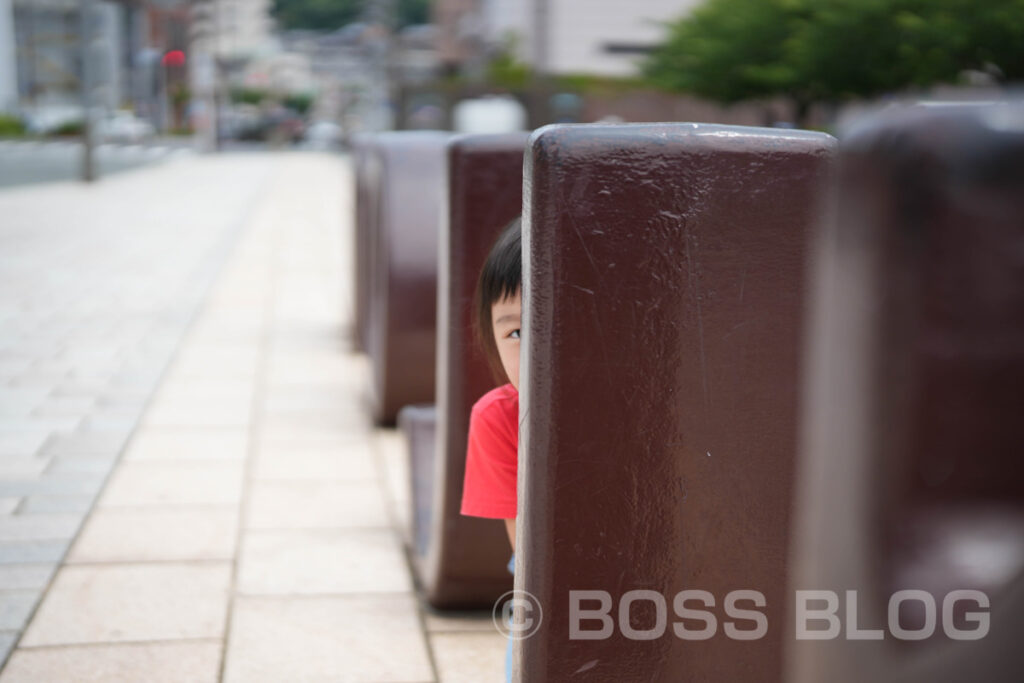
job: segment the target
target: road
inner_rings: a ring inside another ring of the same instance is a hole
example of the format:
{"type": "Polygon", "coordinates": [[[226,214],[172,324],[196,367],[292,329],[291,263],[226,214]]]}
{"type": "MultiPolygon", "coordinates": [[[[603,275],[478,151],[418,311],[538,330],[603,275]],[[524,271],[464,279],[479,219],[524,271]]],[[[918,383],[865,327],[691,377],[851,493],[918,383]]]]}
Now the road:
{"type": "MultiPolygon", "coordinates": [[[[72,180],[80,177],[83,150],[80,141],[38,141],[0,140],[0,187],[4,187],[58,181],[72,180]]],[[[100,144],[96,149],[97,168],[101,177],[107,175],[160,162],[178,155],[191,154],[191,140],[185,139],[143,145],[100,144]]]]}

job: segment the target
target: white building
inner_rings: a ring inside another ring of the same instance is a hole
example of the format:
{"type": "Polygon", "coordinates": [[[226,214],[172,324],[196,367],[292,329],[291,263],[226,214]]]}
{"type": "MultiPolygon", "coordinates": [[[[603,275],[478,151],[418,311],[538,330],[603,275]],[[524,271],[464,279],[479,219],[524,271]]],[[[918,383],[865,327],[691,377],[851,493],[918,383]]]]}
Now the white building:
{"type": "Polygon", "coordinates": [[[636,75],[638,62],[654,47],[665,39],[665,24],[688,13],[703,0],[483,0],[484,23],[487,43],[500,45],[511,37],[516,45],[516,56],[542,72],[554,74],[587,74],[617,76],[636,75]]]}
{"type": "Polygon", "coordinates": [[[270,14],[272,0],[217,0],[213,4],[216,16],[214,46],[219,57],[238,58],[250,57],[273,48],[272,39],[273,24],[270,14]]]}

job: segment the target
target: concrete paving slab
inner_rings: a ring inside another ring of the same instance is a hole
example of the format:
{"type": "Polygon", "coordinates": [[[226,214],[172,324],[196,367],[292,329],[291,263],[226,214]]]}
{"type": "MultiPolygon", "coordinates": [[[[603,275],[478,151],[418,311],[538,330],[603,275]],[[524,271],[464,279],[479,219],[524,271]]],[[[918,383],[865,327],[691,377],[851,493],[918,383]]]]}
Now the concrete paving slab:
{"type": "Polygon", "coordinates": [[[433,633],[429,636],[438,670],[441,683],[479,683],[483,681],[499,682],[504,680],[506,651],[508,640],[493,629],[489,632],[455,632],[433,633]]]}
{"type": "Polygon", "coordinates": [[[413,587],[401,546],[392,530],[329,530],[249,531],[243,539],[239,564],[238,591],[248,595],[295,595],[353,593],[365,594],[411,592],[413,587]]]}
{"type": "Polygon", "coordinates": [[[275,481],[253,480],[250,485],[245,521],[246,529],[295,529],[388,527],[389,523],[381,495],[376,486],[367,486],[360,482],[307,481],[275,481]]]}
{"type": "Polygon", "coordinates": [[[72,547],[66,561],[73,563],[147,562],[211,560],[232,560],[235,556],[238,516],[237,505],[220,506],[156,508],[113,508],[96,510],[90,517],[72,547]]]}
{"type": "Polygon", "coordinates": [[[308,480],[361,481],[376,484],[377,472],[370,444],[364,440],[326,439],[319,442],[313,441],[300,442],[263,440],[255,457],[252,475],[255,479],[273,481],[308,480]]]}
{"type": "Polygon", "coordinates": [[[144,681],[148,683],[217,683],[219,674],[222,644],[217,640],[198,640],[185,642],[140,643],[20,649],[12,657],[0,676],[0,683],[37,683],[43,681],[74,681],[78,683],[109,683],[115,681],[144,681]]]}
{"type": "Polygon", "coordinates": [[[21,647],[223,637],[230,585],[231,565],[225,561],[197,564],[160,564],[65,566],[59,572],[22,639],[21,647]]]}
{"type": "Polygon", "coordinates": [[[124,456],[124,461],[235,460],[244,460],[247,454],[248,436],[246,429],[232,428],[167,428],[143,427],[135,435],[124,456]]]}
{"type": "Polygon", "coordinates": [[[419,627],[415,599],[410,595],[296,598],[272,598],[240,597],[236,600],[235,613],[228,645],[224,680],[228,683],[278,683],[282,681],[331,681],[417,683],[434,680],[424,637],[419,627]]]}
{"type": "Polygon", "coordinates": [[[99,507],[171,505],[223,505],[238,504],[242,496],[243,464],[235,461],[212,460],[204,462],[125,461],[115,470],[99,502],[99,507]]]}

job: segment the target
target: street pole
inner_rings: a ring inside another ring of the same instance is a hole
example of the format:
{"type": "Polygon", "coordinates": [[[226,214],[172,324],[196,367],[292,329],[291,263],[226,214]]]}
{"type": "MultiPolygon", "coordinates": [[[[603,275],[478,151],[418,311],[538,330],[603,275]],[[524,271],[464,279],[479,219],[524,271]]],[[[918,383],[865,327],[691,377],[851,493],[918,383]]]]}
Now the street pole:
{"type": "Polygon", "coordinates": [[[83,182],[93,182],[96,178],[94,147],[93,96],[93,58],[94,24],[96,19],[93,15],[94,0],[79,0],[79,9],[80,45],[82,64],[82,68],[80,81],[83,112],[83,122],[82,134],[83,148],[81,173],[83,182]]]}
{"type": "Polygon", "coordinates": [[[532,24],[533,32],[531,49],[532,69],[529,102],[530,127],[538,127],[549,122],[548,83],[547,75],[550,67],[550,29],[549,0],[533,0],[533,9],[532,24]]]}

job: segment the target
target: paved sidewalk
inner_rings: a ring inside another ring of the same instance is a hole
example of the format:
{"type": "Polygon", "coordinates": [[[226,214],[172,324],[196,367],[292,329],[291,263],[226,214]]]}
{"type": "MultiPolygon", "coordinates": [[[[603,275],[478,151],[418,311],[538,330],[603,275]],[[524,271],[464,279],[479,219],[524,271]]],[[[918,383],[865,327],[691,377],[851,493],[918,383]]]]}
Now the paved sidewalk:
{"type": "MultiPolygon", "coordinates": [[[[135,303],[106,312],[101,330],[82,356],[103,369],[105,385],[82,401],[65,401],[51,380],[86,382],[62,365],[48,375],[39,358],[14,355],[6,341],[0,349],[0,405],[16,419],[34,421],[34,428],[0,432],[17,488],[9,488],[0,555],[12,570],[0,570],[2,596],[23,595],[26,605],[47,588],[0,676],[0,683],[15,681],[474,681],[503,681],[504,642],[486,616],[442,617],[425,613],[416,597],[397,528],[406,514],[406,478],[400,437],[388,430],[374,430],[362,404],[368,376],[364,358],[349,351],[351,181],[344,161],[327,155],[294,154],[175,161],[158,170],[125,174],[125,184],[151,172],[169,179],[180,164],[223,166],[207,188],[223,197],[203,226],[181,226],[156,259],[146,243],[119,251],[123,228],[83,257],[84,244],[66,248],[66,261],[84,270],[125,269],[138,275],[126,289],[81,288],[80,307],[84,319],[108,296],[135,303]],[[105,396],[113,377],[133,377],[130,409],[105,396]],[[132,314],[160,309],[142,294],[167,297],[161,318],[136,325],[132,314]],[[182,331],[215,272],[220,275],[180,345],[182,331]],[[138,354],[146,359],[126,370],[111,365],[138,354]],[[91,437],[73,455],[66,439],[91,437]],[[86,512],[87,518],[59,567],[53,572],[86,512]],[[231,215],[245,219],[239,234],[229,228],[231,215]],[[107,250],[121,254],[104,267],[107,250]],[[182,267],[200,254],[201,267],[182,267]],[[96,503],[92,498],[114,466],[96,503]],[[173,353],[164,373],[159,360],[173,353]],[[103,425],[112,435],[92,435],[103,425]]],[[[25,323],[23,299],[2,302],[0,326],[26,334],[20,353],[37,341],[60,355],[80,346],[39,336],[48,324],[76,336],[84,321],[48,313],[25,323]]],[[[27,241],[17,250],[3,250],[3,287],[30,279],[31,253],[39,264],[56,236],[36,235],[30,221],[19,230],[0,233],[6,245],[14,237],[27,241]]],[[[41,290],[71,291],[85,275],[53,269],[41,290]]],[[[169,219],[158,212],[133,220],[142,225],[169,219]]],[[[21,628],[14,618],[10,641],[21,628]]]]}

